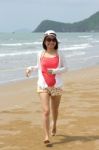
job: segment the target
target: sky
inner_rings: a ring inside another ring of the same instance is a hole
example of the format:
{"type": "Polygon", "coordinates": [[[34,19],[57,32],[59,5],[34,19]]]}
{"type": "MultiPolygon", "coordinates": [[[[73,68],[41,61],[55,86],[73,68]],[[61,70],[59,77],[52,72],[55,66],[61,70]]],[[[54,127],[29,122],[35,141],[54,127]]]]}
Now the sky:
{"type": "Polygon", "coordinates": [[[47,19],[61,22],[68,23],[76,22],[84,19],[87,18],[98,11],[99,11],[99,0],[0,0],[0,32],[13,32],[19,29],[28,29],[33,31],[43,20],[47,19]]]}

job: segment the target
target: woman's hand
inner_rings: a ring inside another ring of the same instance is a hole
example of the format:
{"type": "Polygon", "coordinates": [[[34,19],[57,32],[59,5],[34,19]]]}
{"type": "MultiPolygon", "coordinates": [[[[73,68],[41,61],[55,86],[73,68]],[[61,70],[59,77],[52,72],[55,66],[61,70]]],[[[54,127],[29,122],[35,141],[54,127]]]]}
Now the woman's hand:
{"type": "Polygon", "coordinates": [[[29,67],[27,68],[26,69],[26,77],[30,77],[32,70],[32,69],[33,68],[29,67]]]}
{"type": "Polygon", "coordinates": [[[48,73],[51,74],[53,74],[53,69],[48,69],[48,73]]]}

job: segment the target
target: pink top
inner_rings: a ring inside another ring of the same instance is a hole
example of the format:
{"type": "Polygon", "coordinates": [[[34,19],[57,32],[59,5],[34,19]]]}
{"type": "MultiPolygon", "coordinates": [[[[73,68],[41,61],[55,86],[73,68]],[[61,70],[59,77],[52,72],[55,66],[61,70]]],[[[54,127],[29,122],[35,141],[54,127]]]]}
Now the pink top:
{"type": "Polygon", "coordinates": [[[56,82],[55,78],[55,74],[52,74],[48,73],[48,69],[54,69],[58,67],[59,59],[58,55],[56,55],[56,56],[51,58],[47,57],[45,57],[43,56],[41,60],[42,73],[46,83],[47,83],[48,86],[54,86],[56,82]]]}

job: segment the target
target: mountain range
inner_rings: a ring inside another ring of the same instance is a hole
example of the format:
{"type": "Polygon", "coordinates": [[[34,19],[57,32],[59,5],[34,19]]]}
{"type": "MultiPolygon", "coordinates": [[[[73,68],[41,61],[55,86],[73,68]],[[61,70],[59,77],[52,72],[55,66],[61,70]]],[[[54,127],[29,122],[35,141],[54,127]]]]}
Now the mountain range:
{"type": "Polygon", "coordinates": [[[99,32],[99,11],[94,14],[90,16],[90,17],[78,22],[70,23],[66,23],[60,22],[49,20],[43,20],[37,27],[33,32],[44,32],[51,29],[52,30],[56,31],[57,32],[99,32]]]}

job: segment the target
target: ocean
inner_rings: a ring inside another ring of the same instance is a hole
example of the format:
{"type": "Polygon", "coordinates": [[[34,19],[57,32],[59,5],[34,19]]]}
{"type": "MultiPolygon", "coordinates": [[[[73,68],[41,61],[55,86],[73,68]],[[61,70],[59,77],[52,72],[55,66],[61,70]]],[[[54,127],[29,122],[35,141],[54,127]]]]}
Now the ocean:
{"type": "MultiPolygon", "coordinates": [[[[0,33],[0,84],[8,83],[13,81],[22,80],[26,79],[25,75],[25,71],[26,67],[33,65],[36,65],[37,57],[37,53],[42,50],[42,47],[43,33],[0,33]]],[[[92,66],[99,65],[99,33],[57,33],[57,35],[59,42],[59,50],[63,52],[66,59],[68,70],[75,70],[92,66]]],[[[34,72],[31,77],[32,78],[36,77],[38,75],[34,72]]]]}

